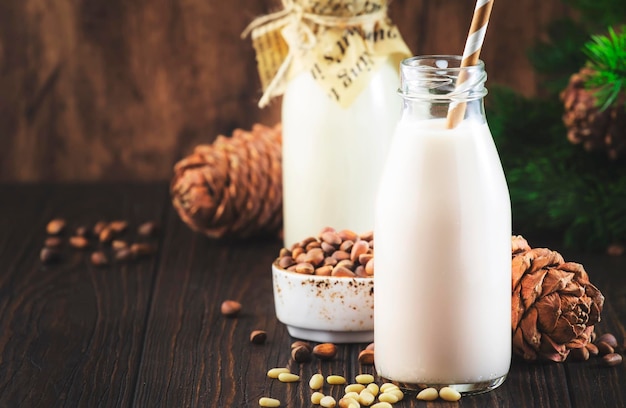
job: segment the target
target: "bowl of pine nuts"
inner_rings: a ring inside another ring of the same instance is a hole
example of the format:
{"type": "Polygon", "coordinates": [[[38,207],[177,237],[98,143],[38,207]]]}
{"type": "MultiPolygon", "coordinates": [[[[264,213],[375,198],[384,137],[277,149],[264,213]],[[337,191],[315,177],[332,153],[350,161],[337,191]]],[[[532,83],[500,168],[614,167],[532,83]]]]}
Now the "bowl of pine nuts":
{"type": "Polygon", "coordinates": [[[292,245],[289,249],[283,248],[272,265],[273,290],[276,315],[279,321],[285,324],[289,333],[293,337],[318,342],[351,343],[372,342],[373,337],[374,286],[373,271],[373,237],[371,232],[359,235],[349,230],[336,231],[332,228],[324,228],[317,237],[310,237],[292,245]]]}

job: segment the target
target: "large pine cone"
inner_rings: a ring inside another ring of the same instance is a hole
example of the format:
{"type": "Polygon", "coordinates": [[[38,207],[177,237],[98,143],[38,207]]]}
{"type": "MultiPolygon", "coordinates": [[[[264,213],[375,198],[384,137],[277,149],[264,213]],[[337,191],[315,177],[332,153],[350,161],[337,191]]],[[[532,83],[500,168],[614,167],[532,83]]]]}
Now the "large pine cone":
{"type": "Polygon", "coordinates": [[[543,248],[531,249],[526,240],[520,236],[512,237],[512,323],[514,352],[527,360],[549,360],[561,363],[566,359],[571,349],[585,347],[589,341],[595,324],[600,321],[600,316],[603,306],[604,298],[600,291],[592,284],[582,265],[570,262],[565,262],[559,253],[543,248]]]}
{"type": "Polygon", "coordinates": [[[626,154],[626,109],[624,105],[624,99],[603,111],[597,106],[597,100],[594,94],[594,90],[585,89],[585,81],[593,71],[589,68],[584,68],[571,76],[567,87],[561,92],[560,97],[564,104],[564,110],[563,121],[567,129],[567,136],[569,141],[575,144],[582,143],[585,149],[589,151],[605,150],[611,159],[616,159],[626,154]]]}
{"type": "Polygon", "coordinates": [[[244,238],[260,235],[278,235],[282,224],[282,196],[281,143],[282,133],[280,125],[271,128],[256,123],[250,131],[238,129],[233,132],[232,137],[218,136],[212,144],[197,146],[192,154],[179,161],[174,168],[175,173],[170,188],[173,204],[182,220],[193,229],[213,238],[244,238]]]}

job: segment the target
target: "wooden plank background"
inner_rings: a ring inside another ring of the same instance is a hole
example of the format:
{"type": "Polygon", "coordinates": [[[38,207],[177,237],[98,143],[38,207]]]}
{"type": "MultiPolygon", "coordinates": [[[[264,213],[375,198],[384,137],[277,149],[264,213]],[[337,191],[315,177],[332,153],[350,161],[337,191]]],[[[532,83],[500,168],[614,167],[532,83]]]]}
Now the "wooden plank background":
{"type": "MultiPolygon", "coordinates": [[[[173,164],[198,144],[210,142],[219,134],[228,134],[236,127],[249,128],[253,122],[272,124],[279,120],[280,98],[262,111],[255,106],[260,94],[254,54],[249,40],[241,40],[240,33],[254,17],[279,8],[279,0],[3,0],[0,4],[0,181],[170,180],[173,164]]],[[[537,93],[538,81],[526,58],[527,48],[544,35],[546,25],[552,20],[572,13],[559,1],[499,1],[495,4],[482,56],[486,63],[491,82],[507,85],[529,96],[537,93]]],[[[394,0],[390,6],[390,14],[414,54],[461,53],[474,5],[471,0],[394,0]]]]}

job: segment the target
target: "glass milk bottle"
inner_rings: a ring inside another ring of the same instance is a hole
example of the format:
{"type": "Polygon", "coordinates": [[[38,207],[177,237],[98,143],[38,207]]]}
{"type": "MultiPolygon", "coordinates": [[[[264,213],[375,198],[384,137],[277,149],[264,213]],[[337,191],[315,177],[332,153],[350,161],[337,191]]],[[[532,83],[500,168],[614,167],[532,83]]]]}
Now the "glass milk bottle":
{"type": "Polygon", "coordinates": [[[485,392],[498,386],[505,380],[510,366],[511,352],[511,215],[509,194],[502,166],[486,120],[483,103],[486,75],[482,60],[476,66],[460,68],[460,56],[422,56],[404,60],[401,65],[402,116],[396,128],[380,183],[376,202],[375,247],[375,364],[378,374],[407,388],[450,386],[463,393],[485,392]],[[451,107],[465,108],[464,118],[455,127],[446,126],[446,118],[451,107]],[[456,84],[460,74],[467,79],[456,84]]]}
{"type": "Polygon", "coordinates": [[[389,59],[371,77],[369,83],[349,107],[341,107],[323,91],[309,72],[303,72],[290,81],[284,93],[282,107],[283,147],[283,187],[284,239],[287,246],[318,233],[322,228],[329,226],[338,230],[350,229],[358,233],[370,232],[374,226],[374,205],[376,189],[390,138],[400,115],[396,90],[399,84],[398,69],[389,59]]]}

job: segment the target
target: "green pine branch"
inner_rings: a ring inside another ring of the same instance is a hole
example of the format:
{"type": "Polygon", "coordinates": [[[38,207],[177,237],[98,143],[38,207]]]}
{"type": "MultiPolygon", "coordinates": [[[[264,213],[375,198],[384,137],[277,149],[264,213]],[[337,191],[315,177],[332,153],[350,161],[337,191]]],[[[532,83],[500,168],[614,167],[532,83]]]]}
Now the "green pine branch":
{"type": "Polygon", "coordinates": [[[526,98],[509,89],[492,86],[487,101],[488,122],[498,149],[508,182],[512,205],[514,234],[556,236],[568,247],[590,250],[604,250],[612,242],[626,242],[626,178],[626,160],[609,161],[603,153],[586,152],[580,145],[573,145],[566,139],[566,131],[561,119],[564,108],[558,99],[526,98]]]}
{"type": "Polygon", "coordinates": [[[626,90],[626,26],[622,26],[620,33],[616,33],[611,26],[608,30],[608,35],[593,35],[590,41],[586,43],[583,50],[588,58],[587,66],[591,68],[592,72],[585,84],[587,88],[596,90],[595,94],[602,111],[613,105],[616,101],[620,101],[619,97],[622,92],[626,90]]]}

